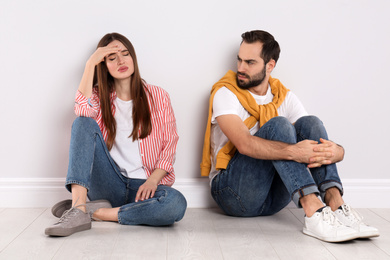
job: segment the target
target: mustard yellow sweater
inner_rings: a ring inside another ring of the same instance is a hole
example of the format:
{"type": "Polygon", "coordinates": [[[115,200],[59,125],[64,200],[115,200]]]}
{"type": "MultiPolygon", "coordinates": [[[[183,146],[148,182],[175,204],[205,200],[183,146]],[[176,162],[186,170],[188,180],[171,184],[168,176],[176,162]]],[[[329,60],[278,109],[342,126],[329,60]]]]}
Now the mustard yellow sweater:
{"type": "MultiPolygon", "coordinates": [[[[221,87],[226,87],[235,94],[242,105],[251,115],[251,116],[244,121],[245,125],[250,129],[259,121],[260,127],[264,125],[269,120],[274,117],[278,116],[277,108],[282,104],[289,90],[283,86],[279,79],[269,78],[269,83],[271,87],[271,91],[274,96],[272,102],[265,105],[258,105],[253,97],[249,92],[238,87],[236,81],[236,73],[230,70],[212,87],[209,103],[209,111],[207,124],[204,141],[202,161],[200,165],[201,169],[201,176],[208,176],[211,169],[211,163],[210,150],[211,152],[210,142],[211,120],[214,95],[221,87]]],[[[229,140],[222,149],[218,152],[216,160],[216,169],[226,169],[229,162],[235,153],[236,148],[229,140]]]]}

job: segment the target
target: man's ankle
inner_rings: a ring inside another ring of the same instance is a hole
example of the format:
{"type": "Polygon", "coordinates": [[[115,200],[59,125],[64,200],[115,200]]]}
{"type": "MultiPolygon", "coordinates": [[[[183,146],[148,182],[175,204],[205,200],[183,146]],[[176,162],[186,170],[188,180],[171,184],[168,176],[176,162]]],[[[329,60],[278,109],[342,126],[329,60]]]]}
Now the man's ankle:
{"type": "Polygon", "coordinates": [[[324,207],[323,203],[322,203],[316,195],[317,194],[309,194],[300,198],[300,202],[304,210],[305,214],[307,217],[311,217],[317,210],[324,207]]]}
{"type": "Polygon", "coordinates": [[[336,187],[332,187],[328,189],[327,189],[324,197],[326,205],[330,207],[332,211],[336,211],[340,206],[344,204],[341,194],[338,188],[336,187]]]}

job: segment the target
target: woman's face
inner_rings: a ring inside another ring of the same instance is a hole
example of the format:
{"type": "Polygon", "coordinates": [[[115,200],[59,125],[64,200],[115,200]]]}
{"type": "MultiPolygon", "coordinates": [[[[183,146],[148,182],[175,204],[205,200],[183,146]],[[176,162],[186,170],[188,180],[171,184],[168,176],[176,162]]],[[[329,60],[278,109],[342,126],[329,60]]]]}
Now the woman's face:
{"type": "Polygon", "coordinates": [[[118,79],[118,80],[130,78],[134,72],[134,65],[133,60],[129,52],[125,46],[120,41],[116,40],[115,40],[110,43],[106,46],[108,46],[112,47],[116,45],[122,50],[119,52],[113,53],[107,56],[105,61],[107,67],[110,74],[114,79],[118,79]]]}

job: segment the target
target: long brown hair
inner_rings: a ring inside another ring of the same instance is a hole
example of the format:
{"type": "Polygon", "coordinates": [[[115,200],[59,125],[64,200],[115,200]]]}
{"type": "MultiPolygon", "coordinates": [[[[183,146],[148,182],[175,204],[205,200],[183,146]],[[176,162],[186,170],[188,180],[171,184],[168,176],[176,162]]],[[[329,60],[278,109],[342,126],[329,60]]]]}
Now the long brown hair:
{"type": "MultiPolygon", "coordinates": [[[[116,33],[109,33],[102,38],[98,44],[97,48],[106,46],[113,41],[116,40],[120,41],[128,50],[133,60],[134,66],[134,72],[131,78],[131,85],[130,94],[133,101],[132,120],[133,118],[133,130],[130,136],[133,140],[142,139],[148,136],[152,132],[151,115],[146,91],[148,92],[140,75],[136,56],[134,48],[130,41],[123,35],[116,33]]],[[[98,89],[103,122],[106,127],[108,135],[106,143],[108,149],[111,150],[116,136],[116,122],[111,109],[112,103],[111,105],[110,95],[114,90],[114,78],[110,75],[105,62],[101,62],[95,67],[94,81],[93,85],[98,85],[98,89]]]]}

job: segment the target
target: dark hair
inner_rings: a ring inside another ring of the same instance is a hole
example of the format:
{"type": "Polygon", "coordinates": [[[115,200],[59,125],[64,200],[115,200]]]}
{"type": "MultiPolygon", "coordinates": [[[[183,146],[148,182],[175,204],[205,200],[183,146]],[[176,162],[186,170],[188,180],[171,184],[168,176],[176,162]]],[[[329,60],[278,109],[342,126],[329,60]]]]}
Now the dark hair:
{"type": "MultiPolygon", "coordinates": [[[[131,85],[130,94],[133,101],[133,108],[132,112],[133,124],[133,130],[131,134],[133,141],[147,137],[152,132],[151,116],[147,95],[147,90],[141,77],[134,48],[130,41],[123,35],[116,33],[108,33],[99,42],[97,48],[106,46],[113,41],[116,40],[120,41],[128,50],[133,60],[134,68],[134,72],[131,78],[131,85]],[[138,132],[140,128],[140,136],[138,132]]],[[[109,150],[111,150],[116,134],[116,122],[111,110],[110,94],[114,89],[114,78],[110,75],[105,62],[100,62],[95,69],[94,86],[97,82],[98,86],[99,96],[103,122],[107,129],[108,136],[106,144],[109,150]]]]}
{"type": "Polygon", "coordinates": [[[263,44],[262,49],[262,53],[261,51],[260,56],[264,61],[266,65],[271,59],[275,60],[275,64],[278,60],[280,52],[280,48],[278,43],[271,34],[265,31],[259,30],[253,30],[255,31],[250,31],[246,32],[241,35],[242,38],[242,42],[251,43],[259,42],[263,44]]]}

